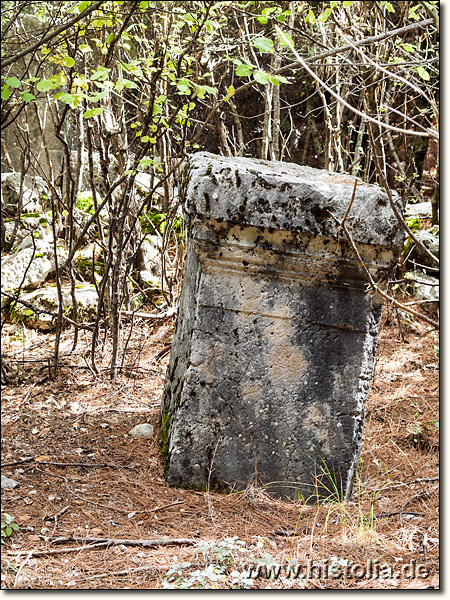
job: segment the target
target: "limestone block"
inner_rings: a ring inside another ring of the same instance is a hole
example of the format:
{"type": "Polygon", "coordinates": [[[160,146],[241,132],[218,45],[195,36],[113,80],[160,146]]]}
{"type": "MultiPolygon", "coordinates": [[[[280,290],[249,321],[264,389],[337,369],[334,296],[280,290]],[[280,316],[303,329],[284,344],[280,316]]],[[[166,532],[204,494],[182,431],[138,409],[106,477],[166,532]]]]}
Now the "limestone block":
{"type": "MultiPolygon", "coordinates": [[[[78,318],[86,321],[93,320],[96,314],[98,301],[98,295],[95,286],[87,284],[80,284],[76,286],[75,294],[77,301],[77,308],[78,318]]],[[[31,328],[38,329],[42,331],[49,331],[55,329],[56,325],[56,319],[50,315],[44,312],[34,312],[24,305],[18,304],[14,308],[12,315],[13,319],[24,322],[31,328]]],[[[59,305],[58,292],[56,286],[36,290],[29,293],[21,294],[20,299],[30,303],[37,311],[44,310],[57,314],[59,305]]],[[[63,309],[66,314],[71,317],[73,303],[71,293],[69,289],[63,289],[62,293],[63,309]]]]}
{"type": "Polygon", "coordinates": [[[425,202],[421,202],[413,204],[407,204],[405,208],[405,212],[404,217],[420,217],[431,218],[432,214],[432,209],[431,202],[427,201],[425,202]]]}
{"type": "Polygon", "coordinates": [[[27,175],[24,179],[21,190],[21,174],[17,172],[1,173],[1,208],[8,214],[15,215],[19,201],[19,197],[22,196],[22,208],[21,213],[39,213],[43,212],[44,208],[48,208],[48,204],[47,199],[50,194],[48,186],[42,178],[38,176],[32,177],[27,175]]]}
{"type": "MultiPolygon", "coordinates": [[[[430,267],[435,269],[438,267],[438,263],[434,262],[410,237],[405,246],[405,250],[407,254],[408,260],[411,264],[415,264],[418,266],[430,267]]],[[[439,259],[440,253],[440,245],[439,226],[434,226],[427,230],[420,230],[415,232],[415,235],[420,242],[439,259]]]]}
{"type": "MultiPolygon", "coordinates": [[[[46,280],[48,276],[55,272],[56,265],[55,264],[53,242],[50,237],[35,238],[35,248],[32,247],[32,238],[29,236],[23,239],[21,243],[18,251],[8,255],[2,256],[1,267],[1,290],[8,292],[16,292],[20,289],[32,289],[37,287],[46,280]]],[[[63,262],[67,257],[67,251],[58,245],[57,252],[60,262],[63,262]]],[[[7,297],[2,295],[1,300],[1,308],[9,304],[11,300],[7,297]]],[[[36,227],[37,231],[44,229],[36,227]]]]}
{"type": "MultiPolygon", "coordinates": [[[[200,153],[191,156],[185,176],[184,195],[189,237],[183,288],[161,410],[163,452],[166,458],[166,474],[169,484],[205,488],[209,478],[211,487],[242,489],[249,485],[262,486],[279,497],[303,498],[328,497],[349,498],[361,444],[365,405],[373,369],[377,332],[383,300],[367,292],[366,278],[340,226],[330,217],[329,210],[340,220],[345,216],[353,191],[355,178],[291,164],[237,158],[226,158],[200,153]]],[[[354,200],[346,222],[365,262],[375,277],[389,274],[402,247],[402,233],[384,193],[377,187],[358,182],[354,200]]]]}

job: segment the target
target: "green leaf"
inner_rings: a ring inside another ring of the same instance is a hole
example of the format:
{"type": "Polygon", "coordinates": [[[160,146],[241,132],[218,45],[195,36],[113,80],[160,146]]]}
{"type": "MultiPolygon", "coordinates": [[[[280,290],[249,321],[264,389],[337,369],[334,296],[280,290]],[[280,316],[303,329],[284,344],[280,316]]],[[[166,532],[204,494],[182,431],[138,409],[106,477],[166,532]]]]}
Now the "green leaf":
{"type": "Polygon", "coordinates": [[[323,23],[327,21],[332,11],[332,9],[333,8],[329,7],[322,12],[317,19],[318,22],[322,22],[323,23]]]}
{"type": "Polygon", "coordinates": [[[142,136],[141,138],[141,142],[145,143],[149,142],[150,138],[149,136],[142,136]]]}
{"type": "Polygon", "coordinates": [[[269,81],[274,85],[278,86],[282,83],[290,83],[287,78],[284,77],[280,75],[275,75],[269,74],[269,81]]]}
{"type": "Polygon", "coordinates": [[[236,75],[240,77],[250,76],[252,71],[252,67],[246,64],[240,64],[236,69],[236,75]]]}
{"type": "Polygon", "coordinates": [[[10,97],[12,92],[8,86],[2,86],[1,94],[1,98],[2,100],[6,100],[10,97]]]}
{"type": "Polygon", "coordinates": [[[71,67],[75,66],[75,61],[72,57],[66,56],[62,62],[62,63],[64,66],[71,67]]]}
{"type": "Polygon", "coordinates": [[[305,22],[308,23],[315,24],[316,22],[316,18],[312,10],[310,9],[308,13],[305,17],[305,22]]]}
{"type": "Polygon", "coordinates": [[[256,71],[254,74],[254,78],[257,82],[265,85],[265,84],[269,83],[269,74],[261,71],[256,71]]]}
{"type": "Polygon", "coordinates": [[[9,77],[6,81],[5,83],[11,87],[15,88],[19,88],[21,85],[21,81],[18,79],[14,77],[9,77]]]}
{"type": "Polygon", "coordinates": [[[129,89],[133,88],[137,88],[137,85],[132,81],[125,78],[122,78],[120,81],[125,87],[129,89]]]}
{"type": "Polygon", "coordinates": [[[142,169],[143,168],[150,166],[154,166],[156,163],[155,159],[147,157],[140,159],[139,165],[142,169]]]}
{"type": "Polygon", "coordinates": [[[393,13],[395,13],[395,10],[390,2],[381,2],[381,6],[385,6],[388,12],[393,13]]]}
{"type": "Polygon", "coordinates": [[[103,107],[96,107],[96,108],[88,110],[83,114],[83,118],[87,118],[85,119],[91,118],[98,115],[102,114],[103,110],[103,107]]]}
{"type": "Polygon", "coordinates": [[[107,77],[108,74],[106,70],[104,69],[100,69],[100,67],[97,71],[92,74],[91,79],[93,81],[100,79],[103,80],[107,77]]]}
{"type": "Polygon", "coordinates": [[[406,43],[403,43],[399,45],[407,52],[411,53],[415,52],[416,48],[410,44],[406,43]]]}
{"type": "Polygon", "coordinates": [[[252,40],[252,42],[253,46],[257,48],[261,53],[273,53],[274,51],[273,45],[274,47],[273,41],[267,38],[263,37],[259,37],[252,40]]]}
{"type": "Polygon", "coordinates": [[[280,44],[280,45],[285,47],[290,45],[294,46],[293,38],[292,37],[289,33],[285,32],[283,32],[283,37],[277,32],[279,36],[280,44]],[[284,38],[285,38],[289,41],[287,43],[284,38]]]}
{"type": "Polygon", "coordinates": [[[352,6],[353,5],[353,1],[344,1],[343,3],[343,7],[346,8],[348,8],[352,6]]]}
{"type": "Polygon", "coordinates": [[[28,92],[22,92],[21,94],[23,101],[28,103],[36,98],[35,95],[32,94],[28,92]]]}
{"type": "Polygon", "coordinates": [[[56,94],[55,97],[57,99],[68,104],[70,104],[75,100],[75,96],[72,95],[67,93],[59,93],[61,94],[56,94]]]}
{"type": "Polygon", "coordinates": [[[78,4],[78,12],[81,13],[89,6],[93,3],[89,1],[83,1],[78,4]]]}
{"type": "Polygon", "coordinates": [[[37,90],[41,92],[46,92],[55,87],[56,87],[54,82],[49,80],[40,80],[36,85],[37,90]]]}
{"type": "Polygon", "coordinates": [[[187,80],[179,80],[177,83],[177,87],[179,91],[180,94],[190,94],[191,90],[189,85],[189,81],[187,80]]]}
{"type": "Polygon", "coordinates": [[[430,79],[430,75],[428,71],[421,66],[419,66],[415,68],[420,77],[425,81],[429,81],[430,79]]]}

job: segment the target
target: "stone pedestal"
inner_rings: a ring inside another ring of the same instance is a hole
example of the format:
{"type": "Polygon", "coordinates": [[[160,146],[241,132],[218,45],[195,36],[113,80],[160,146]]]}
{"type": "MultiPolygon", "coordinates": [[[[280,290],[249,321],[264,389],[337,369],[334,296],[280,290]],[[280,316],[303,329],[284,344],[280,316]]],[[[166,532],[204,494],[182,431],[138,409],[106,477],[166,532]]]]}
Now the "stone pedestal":
{"type": "MultiPolygon", "coordinates": [[[[352,196],[355,178],[291,164],[240,158],[226,158],[204,153],[192,155],[185,173],[184,195],[189,234],[183,289],[161,411],[162,441],[169,484],[205,489],[209,480],[211,488],[245,489],[246,485],[261,486],[280,497],[312,499],[331,495],[349,499],[361,444],[365,403],[373,370],[377,331],[382,307],[381,299],[368,292],[366,278],[340,226],[330,216],[328,210],[342,221],[352,196]]],[[[368,268],[377,279],[391,271],[400,250],[403,237],[385,194],[377,187],[358,182],[353,204],[345,222],[368,268]]]]}

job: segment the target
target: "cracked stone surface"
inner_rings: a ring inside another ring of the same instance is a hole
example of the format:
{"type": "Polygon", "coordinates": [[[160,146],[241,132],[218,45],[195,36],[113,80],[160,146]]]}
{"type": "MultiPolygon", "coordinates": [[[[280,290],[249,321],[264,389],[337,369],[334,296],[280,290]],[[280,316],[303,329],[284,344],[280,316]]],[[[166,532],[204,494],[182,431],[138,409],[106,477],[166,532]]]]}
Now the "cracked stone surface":
{"type": "MultiPolygon", "coordinates": [[[[161,410],[163,452],[166,456],[166,474],[169,484],[205,489],[209,479],[211,487],[242,490],[248,485],[262,486],[279,497],[304,498],[333,495],[350,498],[362,437],[365,403],[373,371],[377,331],[382,309],[382,299],[367,292],[366,278],[340,226],[330,216],[328,210],[342,221],[353,195],[355,178],[297,165],[240,158],[226,158],[200,152],[191,157],[186,172],[183,192],[189,231],[189,241],[180,306],[161,410]]],[[[353,203],[345,221],[362,257],[376,278],[388,277],[401,250],[403,235],[382,189],[358,181],[353,203]]]]}

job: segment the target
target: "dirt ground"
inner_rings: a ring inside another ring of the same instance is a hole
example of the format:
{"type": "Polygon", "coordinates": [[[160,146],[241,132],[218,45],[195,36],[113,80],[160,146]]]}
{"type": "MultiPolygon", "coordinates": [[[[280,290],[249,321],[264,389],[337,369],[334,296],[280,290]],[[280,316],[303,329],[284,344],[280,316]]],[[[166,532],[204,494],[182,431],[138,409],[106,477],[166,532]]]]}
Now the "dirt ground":
{"type": "MultiPolygon", "coordinates": [[[[363,446],[352,502],[329,502],[321,506],[272,499],[261,489],[220,493],[171,488],[165,484],[159,440],[158,415],[168,354],[161,358],[161,352],[172,341],[173,317],[162,321],[136,320],[119,381],[115,386],[108,381],[106,348],[100,377],[94,378],[85,359],[89,342],[82,337],[75,353],[63,355],[57,380],[41,382],[47,369],[44,357],[50,356],[54,335],[38,333],[10,323],[3,328],[2,351],[16,368],[16,383],[2,388],[2,474],[17,480],[21,486],[2,491],[2,512],[12,516],[19,527],[2,546],[2,588],[7,589],[155,589],[167,588],[330,589],[439,588],[439,472],[438,341],[427,325],[404,326],[400,332],[395,313],[386,310],[379,336],[376,370],[368,401],[363,446]],[[156,431],[151,439],[130,437],[129,431],[139,423],[151,423],[156,431]],[[299,577],[289,577],[283,569],[290,564],[302,565],[299,577]],[[267,564],[283,565],[278,577],[267,572],[267,564]]],[[[64,333],[63,349],[70,350],[71,332],[64,333]]]]}

